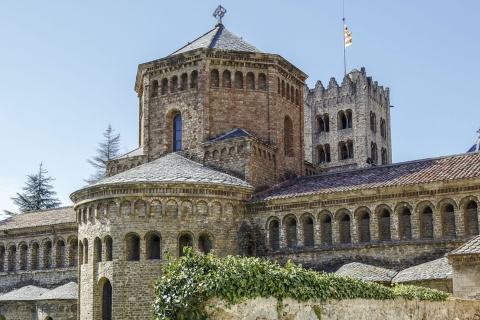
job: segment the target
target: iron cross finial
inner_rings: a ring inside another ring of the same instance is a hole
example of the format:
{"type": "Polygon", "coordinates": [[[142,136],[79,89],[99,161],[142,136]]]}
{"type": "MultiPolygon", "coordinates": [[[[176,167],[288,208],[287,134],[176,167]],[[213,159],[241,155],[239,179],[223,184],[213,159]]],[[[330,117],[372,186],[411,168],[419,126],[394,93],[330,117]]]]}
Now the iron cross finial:
{"type": "Polygon", "coordinates": [[[214,17],[217,18],[217,24],[222,24],[222,19],[227,11],[227,10],[220,5],[216,8],[216,9],[213,14],[214,17]]]}

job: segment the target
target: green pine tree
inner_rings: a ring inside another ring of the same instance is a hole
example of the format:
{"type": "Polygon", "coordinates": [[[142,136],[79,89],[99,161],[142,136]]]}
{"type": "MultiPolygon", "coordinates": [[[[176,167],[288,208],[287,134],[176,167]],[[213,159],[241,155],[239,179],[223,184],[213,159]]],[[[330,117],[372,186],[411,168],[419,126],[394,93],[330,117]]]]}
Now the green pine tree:
{"type": "MultiPolygon", "coordinates": [[[[11,198],[16,206],[17,205],[21,213],[37,210],[44,210],[58,207],[61,203],[58,198],[55,198],[56,193],[53,189],[53,187],[50,183],[55,180],[51,177],[47,176],[48,172],[47,170],[43,168],[43,163],[40,163],[38,172],[27,176],[26,186],[22,188],[24,192],[15,194],[18,196],[11,198]]],[[[16,213],[5,210],[4,212],[8,215],[15,215],[16,213]]]]}
{"type": "Polygon", "coordinates": [[[84,181],[90,184],[98,181],[104,178],[106,174],[106,163],[111,160],[116,158],[119,156],[120,146],[120,133],[115,134],[113,129],[110,124],[109,125],[104,134],[104,141],[99,143],[99,146],[96,150],[98,154],[91,159],[87,159],[87,162],[95,168],[96,172],[89,177],[88,179],[84,179],[84,181]]]}

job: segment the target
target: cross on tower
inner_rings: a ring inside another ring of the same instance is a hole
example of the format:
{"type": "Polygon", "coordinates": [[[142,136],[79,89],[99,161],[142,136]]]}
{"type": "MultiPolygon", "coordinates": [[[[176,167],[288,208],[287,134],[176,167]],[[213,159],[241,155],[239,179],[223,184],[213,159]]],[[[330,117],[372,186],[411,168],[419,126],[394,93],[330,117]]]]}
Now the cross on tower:
{"type": "Polygon", "coordinates": [[[213,14],[214,17],[217,18],[217,24],[222,24],[222,19],[227,11],[227,10],[220,5],[216,8],[216,9],[213,14]]]}

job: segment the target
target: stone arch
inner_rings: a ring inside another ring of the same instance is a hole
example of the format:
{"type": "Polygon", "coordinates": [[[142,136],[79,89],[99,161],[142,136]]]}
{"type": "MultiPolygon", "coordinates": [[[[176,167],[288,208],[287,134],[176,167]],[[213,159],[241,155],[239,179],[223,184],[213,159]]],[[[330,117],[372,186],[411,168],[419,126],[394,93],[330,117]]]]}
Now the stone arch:
{"type": "Polygon", "coordinates": [[[134,211],[136,216],[146,216],[147,212],[147,203],[142,199],[137,199],[139,200],[135,201],[134,207],[134,211]]]}
{"type": "Polygon", "coordinates": [[[354,215],[355,218],[357,223],[357,227],[358,241],[361,242],[370,242],[371,240],[371,232],[370,227],[372,216],[371,210],[367,207],[365,206],[361,206],[355,210],[354,215]]]}
{"type": "Polygon", "coordinates": [[[398,217],[398,234],[400,240],[407,240],[412,238],[412,217],[413,207],[409,203],[405,202],[399,202],[395,207],[395,211],[398,217]]]}
{"type": "Polygon", "coordinates": [[[209,210],[208,205],[206,201],[201,200],[197,202],[196,207],[196,214],[201,216],[205,216],[209,214],[209,210]]]}
{"type": "Polygon", "coordinates": [[[171,199],[167,201],[165,205],[165,215],[168,217],[175,217],[175,219],[178,215],[178,206],[177,202],[173,199],[171,199]]]}
{"type": "Polygon", "coordinates": [[[233,217],[235,209],[234,211],[234,205],[232,203],[228,202],[227,204],[226,202],[224,213],[225,211],[225,216],[229,217],[233,217]]]}
{"type": "Polygon", "coordinates": [[[332,242],[332,226],[333,216],[330,211],[324,210],[318,214],[318,221],[320,221],[320,225],[321,243],[324,244],[331,244],[332,242]]]}
{"type": "Polygon", "coordinates": [[[128,261],[139,261],[140,259],[140,236],[135,233],[131,232],[125,235],[125,260],[128,261]]]}
{"type": "Polygon", "coordinates": [[[339,239],[340,243],[351,243],[352,240],[351,229],[352,218],[350,212],[346,209],[341,209],[336,212],[335,216],[337,221],[338,227],[339,239]]]}
{"type": "Polygon", "coordinates": [[[220,156],[221,158],[225,158],[227,155],[227,150],[224,146],[224,148],[222,148],[220,152],[220,156]]]}
{"type": "Polygon", "coordinates": [[[442,237],[455,237],[456,235],[455,211],[458,207],[455,201],[450,198],[440,200],[437,204],[437,209],[440,211],[441,219],[442,237]]]}
{"type": "Polygon", "coordinates": [[[68,239],[69,251],[68,249],[69,254],[68,261],[68,265],[69,267],[73,267],[78,265],[78,239],[75,237],[71,237],[68,239]]]}
{"type": "Polygon", "coordinates": [[[420,238],[429,239],[433,238],[434,234],[433,214],[435,206],[429,201],[423,201],[417,205],[417,212],[419,216],[419,220],[420,238]]]}
{"type": "Polygon", "coordinates": [[[180,78],[180,83],[179,90],[182,91],[187,90],[188,88],[188,77],[187,73],[183,73],[180,78]]]}
{"type": "Polygon", "coordinates": [[[220,83],[219,80],[220,79],[219,72],[217,69],[212,69],[210,75],[210,86],[213,88],[218,88],[220,83]]]}
{"type": "Polygon", "coordinates": [[[287,114],[284,118],[284,152],[286,156],[293,156],[294,154],[294,150],[293,141],[294,143],[293,134],[293,122],[291,118],[287,114]]]}
{"type": "Polygon", "coordinates": [[[186,201],[182,201],[181,206],[181,214],[184,215],[189,216],[193,214],[193,203],[189,200],[184,200],[186,201]]]}
{"type": "Polygon", "coordinates": [[[284,230],[285,233],[286,247],[291,248],[293,248],[297,246],[297,219],[295,215],[291,214],[288,214],[283,220],[283,224],[285,231],[284,230]]]}
{"type": "Polygon", "coordinates": [[[161,95],[166,95],[168,92],[168,80],[167,78],[163,78],[161,82],[161,86],[160,91],[161,91],[161,95]]]}
{"type": "Polygon", "coordinates": [[[106,235],[103,240],[103,241],[105,245],[105,261],[112,261],[113,259],[113,241],[110,235],[106,235]]]}
{"type": "Polygon", "coordinates": [[[102,242],[100,238],[99,237],[95,237],[94,239],[93,246],[94,251],[93,254],[93,263],[103,262],[102,261],[102,242]]]}
{"type": "Polygon", "coordinates": [[[101,312],[102,320],[111,320],[113,315],[112,307],[113,303],[113,289],[111,283],[106,277],[100,279],[98,283],[99,295],[101,298],[100,308],[101,312]]]}
{"type": "Polygon", "coordinates": [[[246,76],[246,88],[250,90],[255,90],[255,76],[253,72],[248,72],[246,76]]]}
{"type": "Polygon", "coordinates": [[[185,247],[189,247],[193,248],[194,239],[193,234],[189,231],[184,231],[180,233],[178,237],[178,256],[181,257],[184,255],[184,249],[185,247]]]}
{"type": "Polygon", "coordinates": [[[118,207],[115,201],[110,201],[107,206],[107,214],[110,219],[114,217],[118,214],[118,207]]]}
{"type": "Polygon", "coordinates": [[[24,241],[23,241],[18,244],[19,252],[19,259],[18,264],[19,262],[18,269],[21,270],[26,270],[28,265],[28,246],[26,242],[24,241]]]}
{"type": "Polygon", "coordinates": [[[211,210],[212,216],[219,217],[222,215],[222,206],[220,202],[216,201],[214,201],[211,206],[211,210]]]}
{"type": "Polygon", "coordinates": [[[30,269],[34,270],[39,268],[39,255],[40,247],[39,243],[35,240],[30,243],[30,269]]]}
{"type": "Polygon", "coordinates": [[[105,205],[101,202],[102,203],[98,203],[95,210],[95,218],[98,220],[102,220],[105,216],[105,205]]]}
{"type": "Polygon", "coordinates": [[[278,250],[280,247],[280,220],[278,217],[274,216],[273,217],[269,217],[266,224],[266,228],[268,233],[268,245],[270,249],[274,250],[278,250]]]}
{"type": "Polygon", "coordinates": [[[150,216],[161,216],[162,214],[162,203],[160,200],[156,199],[154,201],[153,199],[150,205],[150,216]]]}
{"type": "Polygon", "coordinates": [[[176,108],[172,108],[166,113],[165,120],[165,130],[163,136],[164,141],[167,149],[171,152],[176,152],[182,150],[182,139],[183,127],[182,120],[184,116],[183,112],[176,108]]]}
{"type": "Polygon", "coordinates": [[[258,86],[259,90],[264,91],[268,90],[267,89],[267,82],[266,75],[264,73],[260,73],[258,76],[258,86]]]}
{"type": "Polygon", "coordinates": [[[465,231],[465,236],[470,236],[479,234],[478,208],[479,204],[478,199],[473,196],[469,196],[464,198],[460,202],[460,207],[463,212],[464,225],[465,231]]]}
{"type": "Polygon", "coordinates": [[[254,230],[251,225],[248,221],[243,221],[237,233],[238,245],[238,251],[241,256],[248,257],[252,257],[256,256],[256,239],[254,230]]]}
{"type": "Polygon", "coordinates": [[[303,242],[304,246],[309,247],[313,247],[315,244],[314,236],[315,234],[314,229],[315,231],[315,223],[314,216],[310,213],[304,213],[301,218],[300,221],[302,222],[303,236],[303,242]]]}
{"type": "Polygon", "coordinates": [[[158,80],[153,80],[151,83],[150,91],[150,95],[151,97],[155,97],[158,96],[159,86],[158,80]]]}
{"type": "Polygon", "coordinates": [[[55,248],[55,267],[66,267],[67,265],[66,248],[66,244],[63,238],[60,237],[56,239],[55,248]]]}
{"type": "Polygon", "coordinates": [[[198,249],[205,254],[208,254],[214,247],[214,239],[213,235],[209,232],[205,231],[201,233],[200,234],[198,238],[198,249]]]}
{"type": "Polygon", "coordinates": [[[146,249],[146,260],[160,260],[161,258],[162,243],[161,238],[162,240],[161,235],[159,232],[155,231],[150,231],[145,235],[146,249]]]}
{"type": "Polygon", "coordinates": [[[222,74],[222,87],[225,88],[231,88],[231,72],[228,70],[224,70],[222,74]]]}
{"type": "Polygon", "coordinates": [[[171,79],[171,85],[170,92],[173,93],[177,92],[178,90],[178,78],[175,74],[171,79]]]}
{"type": "Polygon", "coordinates": [[[42,242],[43,255],[42,260],[43,264],[43,268],[47,269],[52,267],[52,247],[53,249],[52,241],[49,239],[44,239],[42,242]]]}
{"type": "Polygon", "coordinates": [[[132,215],[132,207],[131,202],[127,200],[123,200],[120,205],[120,212],[122,216],[132,215]]]}
{"type": "Polygon", "coordinates": [[[391,239],[391,235],[392,215],[392,210],[389,206],[385,204],[382,204],[377,206],[375,210],[377,219],[378,231],[378,239],[381,241],[390,241],[391,239]]]}
{"type": "Polygon", "coordinates": [[[191,72],[190,77],[190,89],[191,87],[193,89],[198,88],[198,71],[195,70],[191,72]]]}

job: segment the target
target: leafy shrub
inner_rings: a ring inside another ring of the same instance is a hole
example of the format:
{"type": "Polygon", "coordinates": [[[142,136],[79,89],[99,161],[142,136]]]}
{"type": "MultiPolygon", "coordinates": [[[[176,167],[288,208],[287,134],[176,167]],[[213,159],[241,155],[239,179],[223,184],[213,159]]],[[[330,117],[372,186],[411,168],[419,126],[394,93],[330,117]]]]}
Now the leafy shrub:
{"type": "Polygon", "coordinates": [[[192,252],[190,248],[186,248],[184,257],[178,260],[173,260],[170,256],[163,270],[163,275],[155,284],[156,299],[152,307],[153,319],[208,319],[204,311],[205,303],[212,297],[216,297],[232,305],[246,299],[261,297],[274,297],[280,301],[288,297],[299,301],[336,299],[336,300],[360,298],[381,300],[392,299],[399,296],[407,299],[436,300],[445,300],[449,294],[430,289],[399,285],[392,288],[354,278],[338,276],[334,274],[320,273],[305,269],[288,261],[284,267],[275,262],[267,261],[256,258],[243,258],[232,256],[220,258],[212,254],[205,255],[192,252]]]}

